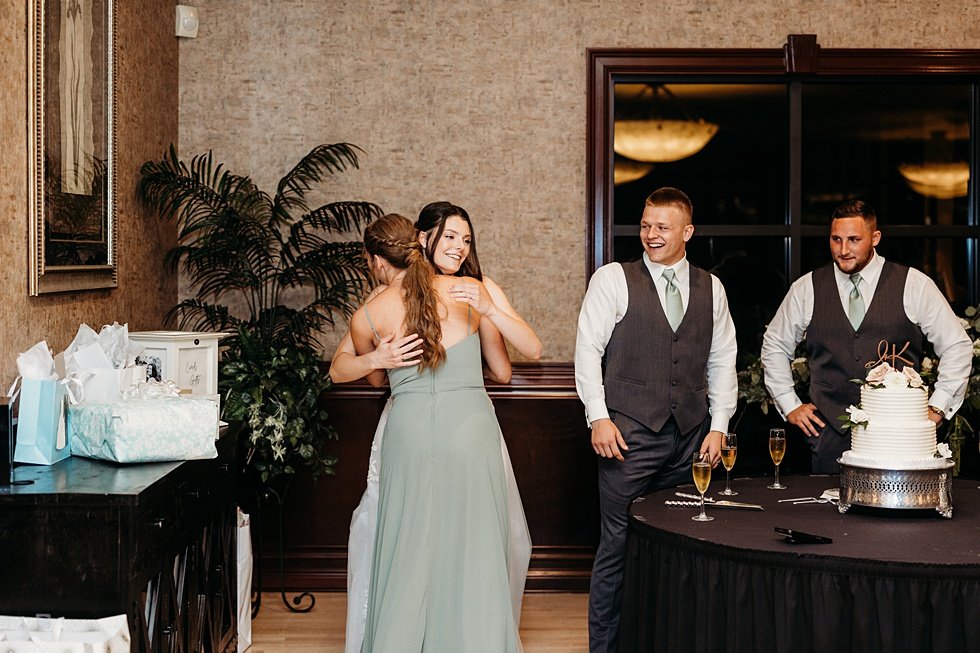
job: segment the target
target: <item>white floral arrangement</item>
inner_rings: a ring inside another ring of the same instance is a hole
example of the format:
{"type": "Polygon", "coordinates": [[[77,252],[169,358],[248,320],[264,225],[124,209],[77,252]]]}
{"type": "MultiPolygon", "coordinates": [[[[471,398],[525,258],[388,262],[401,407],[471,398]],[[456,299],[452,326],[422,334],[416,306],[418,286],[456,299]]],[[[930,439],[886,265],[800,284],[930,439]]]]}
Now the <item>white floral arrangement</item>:
{"type": "Polygon", "coordinates": [[[926,392],[925,382],[914,368],[907,366],[900,372],[886,362],[882,362],[868,372],[865,382],[870,388],[919,388],[926,392]]]}
{"type": "MultiPolygon", "coordinates": [[[[882,362],[869,371],[864,381],[857,380],[853,382],[864,384],[871,388],[877,389],[882,388],[915,388],[927,391],[926,384],[914,368],[907,366],[900,372],[887,362],[882,362]]],[[[866,427],[869,419],[867,413],[863,411],[860,405],[849,405],[845,413],[838,418],[843,424],[843,428],[851,429],[857,426],[866,427]]]]}
{"type": "Polygon", "coordinates": [[[950,447],[947,443],[943,442],[937,445],[937,451],[935,455],[936,458],[944,458],[948,459],[952,457],[953,453],[950,447]]]}

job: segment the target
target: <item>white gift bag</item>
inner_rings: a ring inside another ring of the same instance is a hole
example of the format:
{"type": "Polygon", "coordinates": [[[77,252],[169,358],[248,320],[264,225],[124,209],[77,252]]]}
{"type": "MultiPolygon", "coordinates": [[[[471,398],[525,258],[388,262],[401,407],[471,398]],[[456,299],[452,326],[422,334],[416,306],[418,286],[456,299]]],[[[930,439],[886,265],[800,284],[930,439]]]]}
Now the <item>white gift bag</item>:
{"type": "Polygon", "coordinates": [[[238,628],[238,639],[237,652],[241,653],[250,647],[252,640],[251,607],[251,592],[253,564],[249,515],[237,509],[238,519],[237,546],[238,628]]]}
{"type": "Polygon", "coordinates": [[[99,619],[30,618],[26,617],[0,616],[0,649],[5,653],[129,653],[131,649],[126,614],[99,619]]]}

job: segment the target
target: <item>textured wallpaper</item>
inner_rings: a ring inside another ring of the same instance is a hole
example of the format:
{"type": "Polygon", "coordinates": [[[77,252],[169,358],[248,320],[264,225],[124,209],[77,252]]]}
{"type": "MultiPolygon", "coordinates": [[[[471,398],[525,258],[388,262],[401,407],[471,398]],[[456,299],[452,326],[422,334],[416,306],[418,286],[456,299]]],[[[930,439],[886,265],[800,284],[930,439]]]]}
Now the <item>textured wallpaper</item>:
{"type": "Polygon", "coordinates": [[[815,33],[824,47],[975,47],[980,41],[980,5],[970,0],[939,3],[932,0],[797,1],[671,0],[653,3],[555,0],[360,1],[280,0],[199,0],[202,24],[199,39],[180,44],[180,146],[185,156],[212,148],[220,160],[268,186],[298,158],[318,142],[350,141],[365,149],[361,168],[323,186],[324,199],[368,199],[413,218],[426,202],[444,198],[467,208],[475,223],[481,262],[543,339],[546,360],[572,359],[578,307],[585,290],[585,56],[587,47],[781,47],[789,33],[815,33]]]}
{"type": "Polygon", "coordinates": [[[589,47],[780,47],[788,33],[815,33],[824,47],[975,47],[980,41],[980,6],[971,1],[880,0],[850,1],[677,0],[657,3],[546,1],[375,2],[303,0],[198,0],[202,22],[199,39],[180,41],[178,90],[178,40],[172,35],[174,1],[119,1],[119,128],[120,286],[117,290],[27,298],[26,139],[26,4],[3,3],[0,37],[0,134],[7,145],[0,153],[0,215],[7,228],[0,245],[4,305],[0,351],[0,380],[10,382],[15,353],[44,337],[57,349],[66,345],[79,322],[129,321],[133,329],[156,328],[177,294],[175,280],[161,269],[161,252],[172,240],[173,229],[143,214],[133,199],[137,168],[143,160],[160,156],[179,131],[180,150],[186,157],[212,148],[219,159],[267,188],[316,143],[350,141],[365,149],[361,168],[323,184],[320,199],[368,199],[412,217],[426,202],[444,198],[468,208],[475,221],[482,262],[545,341],[545,359],[571,360],[578,305],[585,290],[585,50],[589,47]]]}
{"type": "Polygon", "coordinates": [[[0,148],[0,218],[5,236],[0,240],[0,286],[3,295],[0,316],[0,382],[4,391],[16,374],[15,355],[43,338],[57,351],[68,345],[82,321],[96,328],[113,321],[128,322],[132,330],[160,329],[164,313],[177,300],[176,279],[162,267],[162,251],[174,242],[174,228],[145,215],[134,199],[138,170],[143,161],[158,156],[177,138],[178,92],[178,46],[174,34],[174,2],[167,0],[125,0],[117,2],[117,101],[119,281],[118,289],[28,297],[27,95],[27,2],[4,2],[0,14],[0,136],[5,147],[0,148]]]}

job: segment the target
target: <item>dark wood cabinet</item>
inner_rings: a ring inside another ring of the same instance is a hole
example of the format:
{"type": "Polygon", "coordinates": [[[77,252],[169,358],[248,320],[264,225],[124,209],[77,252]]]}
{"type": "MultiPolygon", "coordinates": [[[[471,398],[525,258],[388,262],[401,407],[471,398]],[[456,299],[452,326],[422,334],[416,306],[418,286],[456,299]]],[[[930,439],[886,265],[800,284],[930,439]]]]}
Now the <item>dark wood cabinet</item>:
{"type": "Polygon", "coordinates": [[[27,616],[43,614],[87,619],[127,613],[134,651],[234,651],[237,643],[236,537],[237,527],[234,487],[236,429],[225,427],[218,443],[219,458],[211,460],[123,465],[73,457],[52,466],[23,466],[15,468],[15,480],[32,480],[30,485],[0,486],[0,613],[27,616]]]}

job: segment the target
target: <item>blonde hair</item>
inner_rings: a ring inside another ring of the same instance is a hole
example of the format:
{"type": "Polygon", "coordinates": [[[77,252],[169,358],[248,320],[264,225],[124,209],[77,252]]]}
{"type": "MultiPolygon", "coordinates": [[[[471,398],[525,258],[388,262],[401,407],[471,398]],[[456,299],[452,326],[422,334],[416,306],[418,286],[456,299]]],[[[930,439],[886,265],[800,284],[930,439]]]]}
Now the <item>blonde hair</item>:
{"type": "Polygon", "coordinates": [[[419,365],[420,369],[435,369],[445,361],[446,352],[441,342],[442,334],[438,308],[438,297],[433,287],[433,270],[427,261],[422,246],[418,241],[415,227],[407,218],[398,214],[387,214],[371,223],[364,231],[364,246],[368,254],[381,257],[397,269],[406,271],[402,284],[402,297],[406,313],[404,323],[405,333],[417,333],[421,338],[423,351],[419,365]]]}

